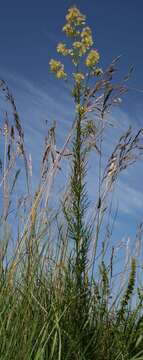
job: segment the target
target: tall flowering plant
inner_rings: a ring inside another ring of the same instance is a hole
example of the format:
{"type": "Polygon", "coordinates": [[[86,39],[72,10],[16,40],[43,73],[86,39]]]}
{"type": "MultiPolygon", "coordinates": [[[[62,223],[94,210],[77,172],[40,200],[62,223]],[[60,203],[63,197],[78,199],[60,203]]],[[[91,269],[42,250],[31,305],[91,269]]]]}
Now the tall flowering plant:
{"type": "Polygon", "coordinates": [[[72,80],[72,95],[74,98],[76,109],[76,119],[75,134],[73,142],[73,149],[72,170],[70,182],[70,202],[64,204],[64,213],[67,221],[69,234],[70,238],[74,241],[75,256],[74,261],[75,276],[78,290],[84,288],[83,283],[87,282],[87,274],[86,270],[87,264],[87,257],[91,234],[91,229],[86,223],[85,219],[88,202],[85,184],[86,166],[86,160],[85,141],[86,135],[94,132],[93,122],[89,121],[83,121],[88,111],[88,108],[86,100],[86,95],[89,90],[88,85],[90,79],[102,75],[102,71],[98,66],[100,59],[100,54],[94,47],[92,32],[90,28],[86,23],[86,16],[82,14],[76,6],[69,8],[66,18],[66,23],[62,29],[66,36],[67,40],[65,43],[61,42],[57,45],[57,53],[64,57],[68,57],[71,62],[73,68],[72,79],[66,71],[64,64],[60,60],[50,59],[50,69],[55,75],[57,79],[72,80]]]}

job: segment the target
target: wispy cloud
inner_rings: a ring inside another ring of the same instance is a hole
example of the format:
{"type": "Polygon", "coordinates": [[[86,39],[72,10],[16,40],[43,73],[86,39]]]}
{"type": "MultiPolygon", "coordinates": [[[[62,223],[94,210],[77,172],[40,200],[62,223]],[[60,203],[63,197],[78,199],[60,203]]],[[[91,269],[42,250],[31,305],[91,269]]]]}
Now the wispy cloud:
{"type": "MultiPolygon", "coordinates": [[[[53,120],[57,120],[57,139],[59,144],[62,144],[70,127],[74,115],[72,102],[71,102],[66,90],[58,88],[50,82],[46,85],[42,86],[27,80],[16,74],[10,74],[6,71],[4,71],[4,77],[9,83],[16,100],[26,135],[26,143],[28,147],[28,150],[32,155],[34,166],[33,170],[36,178],[38,163],[40,162],[41,150],[46,129],[45,124],[46,118],[50,124],[53,120]]],[[[116,198],[119,203],[119,211],[123,214],[129,214],[133,217],[142,214],[143,194],[142,195],[141,179],[138,179],[142,172],[138,164],[135,171],[131,169],[125,172],[119,181],[117,187],[116,198]]],[[[122,132],[125,131],[132,122],[132,119],[122,110],[119,109],[114,111],[110,119],[115,127],[108,129],[105,135],[104,155],[103,162],[106,162],[108,155],[112,153],[113,148],[122,132]]],[[[91,199],[96,198],[97,190],[97,158],[92,156],[89,173],[88,183],[89,194],[91,199]]],[[[138,124],[136,121],[132,127],[137,128],[138,124]]]]}
{"type": "Polygon", "coordinates": [[[119,202],[119,210],[125,214],[127,214],[132,215],[136,217],[140,214],[142,213],[143,199],[143,192],[142,192],[137,189],[132,187],[128,184],[127,185],[124,181],[120,180],[118,184],[117,189],[116,195],[119,202]]]}

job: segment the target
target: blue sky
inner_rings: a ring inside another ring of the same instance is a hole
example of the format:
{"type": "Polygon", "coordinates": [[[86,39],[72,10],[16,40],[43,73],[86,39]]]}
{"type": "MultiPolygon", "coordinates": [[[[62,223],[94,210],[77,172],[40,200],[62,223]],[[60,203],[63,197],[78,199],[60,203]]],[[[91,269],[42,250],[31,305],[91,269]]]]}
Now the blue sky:
{"type": "MultiPolygon", "coordinates": [[[[0,44],[1,48],[0,65],[0,75],[3,76],[3,70],[6,70],[13,74],[15,73],[33,82],[37,85],[49,87],[51,78],[48,73],[48,62],[50,57],[55,55],[55,48],[57,43],[61,38],[60,31],[64,22],[64,18],[67,8],[73,3],[69,0],[59,0],[47,1],[27,0],[23,1],[13,0],[3,2],[1,6],[0,19],[0,44]]],[[[143,4],[142,0],[133,1],[127,0],[114,1],[100,0],[77,0],[76,3],[83,12],[87,14],[88,21],[94,32],[96,41],[96,45],[102,56],[102,65],[106,66],[111,62],[113,58],[119,55],[123,55],[121,62],[121,74],[126,73],[129,65],[133,63],[135,70],[130,86],[143,89],[143,71],[142,67],[143,53],[142,42],[143,24],[142,20],[143,4]]],[[[142,93],[139,93],[131,91],[130,97],[126,96],[126,102],[124,105],[130,113],[136,116],[136,111],[138,106],[138,111],[142,111],[142,93]],[[133,104],[136,100],[136,110],[133,104]]]]}
{"type": "MultiPolygon", "coordinates": [[[[54,0],[50,1],[46,0],[39,1],[29,0],[22,1],[14,0],[11,2],[7,0],[1,4],[0,21],[0,34],[1,54],[0,65],[6,67],[12,71],[16,71],[32,80],[46,80],[47,62],[48,55],[54,52],[55,43],[59,36],[59,31],[64,21],[64,17],[66,10],[72,2],[68,0],[54,0]]],[[[127,0],[114,1],[98,0],[77,0],[76,3],[84,13],[86,13],[90,24],[95,31],[97,46],[101,52],[103,57],[103,61],[106,65],[111,61],[113,57],[122,54],[124,55],[123,63],[127,66],[128,64],[133,63],[136,69],[136,85],[142,85],[143,81],[142,60],[143,56],[142,41],[143,24],[142,19],[143,5],[142,0],[133,1],[127,0]]]]}
{"type": "MultiPolygon", "coordinates": [[[[0,63],[0,77],[8,81],[15,96],[27,136],[27,142],[32,152],[38,161],[41,155],[37,149],[37,142],[40,148],[44,131],[43,121],[48,118],[50,121],[57,120],[59,135],[58,141],[61,145],[64,136],[68,130],[72,119],[72,105],[63,85],[60,83],[57,84],[49,72],[48,65],[49,59],[56,56],[55,48],[57,44],[61,39],[61,35],[60,31],[65,21],[64,17],[68,7],[74,3],[68,0],[60,0],[45,1],[30,0],[20,1],[16,0],[10,1],[6,0],[1,3],[0,18],[0,44],[1,48],[0,63]]],[[[88,22],[92,28],[95,36],[96,46],[101,54],[101,64],[103,68],[109,64],[116,56],[123,55],[121,61],[121,74],[126,74],[128,70],[128,66],[133,64],[135,68],[132,78],[129,84],[131,88],[143,89],[143,49],[142,45],[143,25],[142,17],[143,11],[143,4],[142,0],[108,0],[78,0],[74,2],[87,16],[88,22]]],[[[120,209],[120,221],[118,225],[118,232],[122,237],[127,230],[127,234],[134,234],[137,221],[141,221],[143,215],[142,206],[143,202],[142,169],[142,164],[136,166],[136,171],[130,170],[130,173],[125,174],[119,182],[118,191],[118,196],[121,200],[120,209]],[[123,226],[121,231],[121,223],[123,226]]],[[[115,121],[121,129],[127,127],[130,122],[135,129],[143,125],[143,121],[142,117],[143,111],[143,93],[131,90],[128,96],[126,96],[121,109],[114,113],[115,121]]],[[[94,169],[89,180],[91,186],[89,190],[94,189],[95,179],[94,169]]],[[[117,137],[117,129],[114,136],[117,137]]]]}

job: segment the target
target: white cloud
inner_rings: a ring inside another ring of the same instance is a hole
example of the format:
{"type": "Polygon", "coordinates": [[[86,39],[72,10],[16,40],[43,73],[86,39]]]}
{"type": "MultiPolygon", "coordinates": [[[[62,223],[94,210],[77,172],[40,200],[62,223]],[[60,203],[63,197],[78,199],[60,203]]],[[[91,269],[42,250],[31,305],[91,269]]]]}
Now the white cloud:
{"type": "MultiPolygon", "coordinates": [[[[4,75],[3,77],[8,80],[8,81],[16,99],[26,133],[26,142],[33,159],[33,163],[35,164],[34,170],[37,174],[37,169],[41,154],[40,150],[42,145],[46,129],[44,125],[44,120],[48,119],[49,123],[53,120],[57,120],[57,128],[58,142],[62,144],[67,134],[73,118],[73,110],[72,103],[64,88],[58,89],[50,82],[42,87],[15,74],[10,74],[6,71],[3,71],[4,75]]],[[[138,165],[135,172],[131,169],[127,170],[119,181],[117,188],[116,197],[119,201],[119,209],[121,213],[136,215],[137,212],[142,212],[143,199],[141,174],[142,170],[138,165]]],[[[127,129],[132,120],[124,111],[118,109],[113,111],[113,113],[110,117],[114,127],[107,130],[105,137],[105,141],[103,159],[103,163],[107,158],[107,154],[111,154],[113,148],[122,132],[127,129]]],[[[96,197],[97,191],[97,174],[98,170],[97,161],[97,157],[92,156],[91,166],[90,168],[88,186],[91,199],[96,197]]],[[[135,129],[137,126],[137,122],[132,125],[135,129]]]]}
{"type": "Polygon", "coordinates": [[[140,210],[142,213],[143,203],[143,192],[139,191],[135,188],[132,187],[121,180],[120,180],[118,184],[117,189],[116,196],[119,202],[119,211],[120,211],[125,214],[138,215],[139,215],[140,210]]]}

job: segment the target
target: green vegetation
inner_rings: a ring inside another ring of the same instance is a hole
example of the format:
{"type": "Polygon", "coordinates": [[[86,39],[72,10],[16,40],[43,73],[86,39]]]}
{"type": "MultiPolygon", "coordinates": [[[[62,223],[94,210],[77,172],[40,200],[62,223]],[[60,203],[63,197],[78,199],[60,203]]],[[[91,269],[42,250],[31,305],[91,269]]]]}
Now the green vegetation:
{"type": "MultiPolygon", "coordinates": [[[[120,138],[103,169],[103,153],[104,133],[108,125],[107,114],[127,90],[126,83],[127,77],[117,84],[114,77],[119,59],[115,59],[105,72],[99,67],[100,55],[93,45],[92,31],[86,24],[86,17],[75,7],[71,7],[68,12],[63,30],[68,39],[68,44],[60,43],[57,47],[58,54],[68,57],[72,64],[72,71],[69,76],[62,61],[51,59],[50,68],[57,78],[69,83],[71,88],[71,96],[75,104],[75,118],[61,151],[57,151],[55,145],[55,125],[49,129],[42,158],[39,185],[32,196],[30,185],[31,168],[25,147],[24,133],[15,101],[5,81],[1,79],[0,86],[2,95],[8,102],[12,109],[13,123],[9,121],[8,114],[4,120],[1,137],[4,141],[4,149],[0,163],[1,167],[1,177],[0,181],[2,200],[0,224],[0,360],[122,360],[143,359],[143,329],[142,306],[143,299],[142,284],[137,283],[138,265],[138,257],[134,251],[134,257],[129,256],[122,267],[125,282],[115,271],[120,272],[120,263],[116,264],[118,252],[114,246],[110,246],[114,222],[110,224],[112,204],[112,194],[121,173],[142,156],[142,128],[134,135],[130,127],[120,138]],[[49,198],[54,180],[61,170],[63,156],[70,165],[69,176],[64,193],[59,199],[59,207],[52,210],[49,198]],[[95,208],[91,217],[87,181],[89,160],[91,153],[95,156],[95,164],[98,175],[98,181],[96,185],[97,196],[95,208]],[[17,185],[20,181],[21,173],[20,165],[25,171],[26,193],[16,202],[17,185]],[[11,213],[14,204],[15,212],[11,213]]],[[[141,240],[142,223],[136,237],[136,244],[141,240]]]]}

